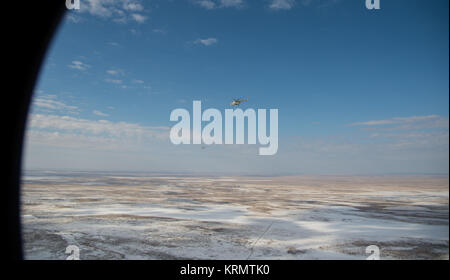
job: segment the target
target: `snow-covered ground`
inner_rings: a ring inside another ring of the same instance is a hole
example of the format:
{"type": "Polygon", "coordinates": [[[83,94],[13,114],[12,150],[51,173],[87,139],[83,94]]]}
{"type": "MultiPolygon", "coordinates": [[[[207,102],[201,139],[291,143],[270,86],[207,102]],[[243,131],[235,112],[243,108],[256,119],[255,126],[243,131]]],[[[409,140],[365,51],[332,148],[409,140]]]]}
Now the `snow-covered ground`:
{"type": "Polygon", "coordinates": [[[447,177],[267,177],[261,178],[239,177],[200,177],[93,174],[69,174],[29,176],[25,178],[22,194],[25,253],[27,259],[64,259],[68,256],[65,252],[67,245],[79,246],[81,259],[367,259],[366,246],[373,245],[380,247],[380,259],[449,259],[449,236],[448,213],[449,186],[447,177]]]}

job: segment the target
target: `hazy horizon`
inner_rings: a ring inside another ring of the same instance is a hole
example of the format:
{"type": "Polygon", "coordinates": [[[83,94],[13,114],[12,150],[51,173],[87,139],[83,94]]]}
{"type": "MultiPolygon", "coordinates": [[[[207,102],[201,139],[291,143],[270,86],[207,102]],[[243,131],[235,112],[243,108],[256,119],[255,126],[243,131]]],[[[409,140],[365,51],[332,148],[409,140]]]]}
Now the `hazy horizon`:
{"type": "Polygon", "coordinates": [[[58,173],[71,172],[107,174],[110,173],[122,174],[161,175],[188,176],[224,176],[231,177],[235,176],[237,177],[241,176],[243,177],[247,176],[251,177],[255,176],[270,177],[280,177],[287,176],[285,177],[306,176],[319,176],[330,177],[334,176],[353,177],[390,176],[428,176],[449,177],[449,173],[263,173],[250,173],[242,172],[238,173],[234,172],[233,173],[227,172],[205,172],[181,171],[159,170],[161,171],[153,170],[114,170],[92,169],[88,169],[54,168],[50,169],[40,168],[35,168],[31,169],[22,169],[22,176],[26,175],[27,173],[38,172],[58,173]]]}

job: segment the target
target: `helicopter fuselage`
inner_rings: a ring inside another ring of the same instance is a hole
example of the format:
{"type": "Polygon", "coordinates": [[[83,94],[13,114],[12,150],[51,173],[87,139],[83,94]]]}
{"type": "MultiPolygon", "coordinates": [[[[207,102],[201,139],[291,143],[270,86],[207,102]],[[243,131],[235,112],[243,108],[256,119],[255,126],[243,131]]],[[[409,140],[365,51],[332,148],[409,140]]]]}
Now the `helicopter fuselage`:
{"type": "Polygon", "coordinates": [[[235,100],[229,104],[232,106],[239,106],[242,102],[246,102],[248,100],[235,100]]]}

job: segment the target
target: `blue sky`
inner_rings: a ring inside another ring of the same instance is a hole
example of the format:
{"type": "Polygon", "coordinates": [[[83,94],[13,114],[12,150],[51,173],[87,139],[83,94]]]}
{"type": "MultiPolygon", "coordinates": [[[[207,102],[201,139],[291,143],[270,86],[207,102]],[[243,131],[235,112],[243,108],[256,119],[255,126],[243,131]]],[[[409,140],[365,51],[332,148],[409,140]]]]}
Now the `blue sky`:
{"type": "Polygon", "coordinates": [[[273,1],[213,0],[136,1],[132,0],[81,0],[81,10],[68,13],[49,51],[36,92],[28,129],[26,156],[26,168],[61,168],[115,170],[246,173],[263,174],[297,174],[448,173],[449,58],[448,1],[402,0],[381,2],[381,10],[367,10],[363,0],[277,0],[273,1]],[[213,107],[222,110],[229,107],[231,98],[246,97],[249,101],[243,108],[277,108],[279,112],[279,153],[269,158],[257,156],[256,147],[247,145],[227,147],[172,146],[168,140],[167,129],[174,124],[169,121],[170,112],[176,108],[192,109],[192,100],[201,100],[204,108],[213,107]]]}

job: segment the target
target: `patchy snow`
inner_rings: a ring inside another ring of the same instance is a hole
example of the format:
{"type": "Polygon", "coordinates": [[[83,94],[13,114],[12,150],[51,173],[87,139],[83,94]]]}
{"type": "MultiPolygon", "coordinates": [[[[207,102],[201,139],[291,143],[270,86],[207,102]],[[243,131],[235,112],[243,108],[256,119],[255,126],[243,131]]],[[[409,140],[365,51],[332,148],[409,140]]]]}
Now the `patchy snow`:
{"type": "Polygon", "coordinates": [[[23,215],[25,250],[26,257],[30,259],[66,259],[65,249],[69,244],[80,247],[80,257],[86,259],[305,259],[366,259],[365,248],[370,245],[380,246],[381,259],[448,259],[448,180],[438,181],[421,179],[420,184],[426,184],[426,191],[409,179],[402,186],[397,179],[393,187],[386,178],[368,178],[364,185],[352,184],[347,180],[340,185],[331,179],[289,178],[273,178],[263,181],[253,178],[222,178],[142,177],[120,176],[101,178],[77,176],[77,180],[83,182],[68,184],[26,184],[23,189],[23,215]],[[94,185],[101,180],[111,185],[94,185]]]}

